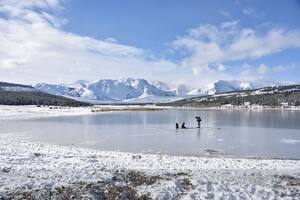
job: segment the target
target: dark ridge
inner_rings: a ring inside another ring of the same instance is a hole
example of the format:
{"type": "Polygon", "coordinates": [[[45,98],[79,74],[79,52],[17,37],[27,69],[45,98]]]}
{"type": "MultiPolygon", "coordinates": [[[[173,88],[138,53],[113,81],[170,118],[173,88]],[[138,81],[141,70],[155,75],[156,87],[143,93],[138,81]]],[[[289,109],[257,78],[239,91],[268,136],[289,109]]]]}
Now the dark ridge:
{"type": "Polygon", "coordinates": [[[45,105],[66,106],[76,106],[74,107],[81,106],[90,106],[91,104],[70,99],[65,97],[48,94],[41,92],[35,92],[15,91],[0,91],[0,104],[5,105],[45,105]]]}
{"type": "Polygon", "coordinates": [[[29,85],[17,84],[12,83],[0,82],[0,87],[19,87],[30,88],[35,89],[33,87],[29,85]]]}

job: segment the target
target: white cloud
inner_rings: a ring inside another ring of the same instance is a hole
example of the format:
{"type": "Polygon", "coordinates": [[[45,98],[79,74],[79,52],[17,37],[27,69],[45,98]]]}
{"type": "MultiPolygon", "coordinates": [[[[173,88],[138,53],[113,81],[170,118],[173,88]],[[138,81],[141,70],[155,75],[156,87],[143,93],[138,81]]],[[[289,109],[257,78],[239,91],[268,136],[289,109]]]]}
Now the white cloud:
{"type": "Polygon", "coordinates": [[[247,69],[251,68],[251,65],[247,64],[249,63],[245,63],[241,66],[245,69],[247,69]]]}
{"type": "Polygon", "coordinates": [[[256,11],[252,8],[245,8],[242,10],[243,14],[248,15],[253,15],[255,12],[256,11]]]}
{"type": "Polygon", "coordinates": [[[272,72],[277,73],[286,71],[286,67],[279,65],[280,66],[276,66],[272,68],[272,72]]]}
{"type": "Polygon", "coordinates": [[[249,63],[244,63],[242,66],[242,70],[238,76],[237,75],[238,79],[247,80],[251,80],[253,81],[258,80],[262,80],[266,79],[270,80],[270,76],[271,77],[277,73],[279,73],[285,71],[287,67],[281,66],[282,65],[272,67],[262,63],[257,66],[253,66],[248,64],[249,63]]]}
{"type": "Polygon", "coordinates": [[[247,16],[249,16],[255,18],[261,18],[266,15],[264,14],[266,13],[259,11],[255,10],[254,8],[248,7],[249,8],[244,8],[242,11],[243,14],[247,16]]]}
{"type": "Polygon", "coordinates": [[[250,81],[256,80],[261,78],[261,77],[257,72],[256,68],[251,65],[247,63],[245,63],[242,65],[242,69],[240,73],[237,77],[239,78],[237,79],[248,80],[252,80],[250,81]]]}
{"type": "Polygon", "coordinates": [[[221,71],[225,71],[226,68],[225,65],[224,65],[221,63],[219,63],[218,66],[218,70],[221,71]]]}
{"type": "MultiPolygon", "coordinates": [[[[197,75],[205,76],[208,72],[213,73],[213,72],[217,73],[215,69],[211,68],[212,64],[224,63],[234,61],[241,61],[247,59],[256,59],[282,51],[289,48],[300,48],[300,30],[288,30],[280,28],[274,28],[263,33],[252,29],[239,27],[239,23],[236,21],[223,23],[218,26],[210,25],[202,25],[197,28],[189,30],[187,35],[180,37],[172,43],[175,49],[182,49],[189,52],[190,56],[183,59],[182,64],[184,66],[188,66],[193,68],[197,68],[197,75]]],[[[261,66],[258,72],[265,72],[265,67],[261,66]]]]}
{"type": "Polygon", "coordinates": [[[231,14],[228,12],[224,10],[220,10],[219,13],[221,15],[227,18],[231,18],[231,14]]]}
{"type": "Polygon", "coordinates": [[[256,69],[258,74],[261,75],[265,75],[269,70],[269,69],[265,64],[261,64],[256,68],[258,69],[256,69]]]}
{"type": "MultiPolygon", "coordinates": [[[[178,66],[166,60],[150,60],[145,50],[135,47],[121,44],[116,40],[112,38],[97,40],[89,37],[85,37],[66,32],[60,28],[65,23],[65,19],[59,19],[48,10],[62,8],[61,1],[55,0],[30,0],[26,1],[8,0],[0,2],[0,14],[5,15],[0,21],[0,80],[5,81],[31,83],[39,81],[60,82],[66,82],[78,79],[86,79],[90,80],[102,78],[114,78],[124,76],[130,76],[152,78],[159,74],[169,73],[178,66]]],[[[168,76],[161,75],[162,79],[168,76]]]]}
{"type": "Polygon", "coordinates": [[[108,38],[106,38],[105,41],[108,42],[114,43],[118,43],[118,40],[114,38],[110,37],[108,38]]]}

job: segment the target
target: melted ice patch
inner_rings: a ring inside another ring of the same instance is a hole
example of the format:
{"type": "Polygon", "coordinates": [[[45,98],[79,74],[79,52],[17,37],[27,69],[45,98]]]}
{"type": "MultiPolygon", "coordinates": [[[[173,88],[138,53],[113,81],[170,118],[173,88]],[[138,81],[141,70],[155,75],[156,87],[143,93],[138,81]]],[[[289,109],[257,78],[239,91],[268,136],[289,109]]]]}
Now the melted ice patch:
{"type": "Polygon", "coordinates": [[[297,144],[300,143],[300,140],[286,138],[282,138],[281,141],[281,143],[291,144],[295,145],[293,144],[297,144]]]}

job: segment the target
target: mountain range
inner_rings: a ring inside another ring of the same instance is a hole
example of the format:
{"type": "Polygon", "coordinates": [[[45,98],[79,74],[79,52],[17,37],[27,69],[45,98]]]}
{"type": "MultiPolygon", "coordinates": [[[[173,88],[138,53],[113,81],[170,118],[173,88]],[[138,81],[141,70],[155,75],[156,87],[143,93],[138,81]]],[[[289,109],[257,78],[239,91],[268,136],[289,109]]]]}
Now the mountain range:
{"type": "Polygon", "coordinates": [[[31,86],[27,85],[8,83],[4,82],[0,82],[0,105],[45,105],[68,106],[90,106],[91,104],[84,102],[76,101],[76,100],[64,97],[42,92],[38,90],[31,86]]]}
{"type": "Polygon", "coordinates": [[[75,99],[83,101],[87,101],[96,103],[99,102],[141,102],[164,101],[173,99],[178,96],[176,90],[172,90],[162,89],[151,83],[143,79],[137,79],[128,78],[124,79],[119,79],[115,80],[109,79],[104,79],[93,82],[89,82],[81,80],[70,84],[55,84],[39,83],[34,86],[37,90],[52,94],[69,97],[75,99]]]}
{"type": "Polygon", "coordinates": [[[157,81],[150,81],[143,79],[123,78],[121,79],[102,79],[97,81],[91,82],[83,80],[79,80],[75,82],[67,84],[57,84],[39,83],[33,86],[36,90],[51,94],[62,96],[82,101],[94,103],[114,102],[133,103],[149,103],[166,102],[197,96],[201,96],[217,94],[226,92],[255,89],[270,86],[279,85],[275,83],[252,82],[233,80],[219,80],[214,82],[203,88],[195,88],[185,85],[178,85],[157,81]]]}

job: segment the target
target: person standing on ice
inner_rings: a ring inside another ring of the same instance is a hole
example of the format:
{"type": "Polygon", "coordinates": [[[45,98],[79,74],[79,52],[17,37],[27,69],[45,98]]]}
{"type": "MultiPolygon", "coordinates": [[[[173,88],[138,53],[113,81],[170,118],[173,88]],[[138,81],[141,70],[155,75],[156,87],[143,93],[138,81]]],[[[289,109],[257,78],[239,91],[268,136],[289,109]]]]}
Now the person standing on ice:
{"type": "Polygon", "coordinates": [[[196,118],[198,126],[197,128],[200,128],[202,119],[201,120],[200,116],[196,116],[195,118],[196,118]]]}

